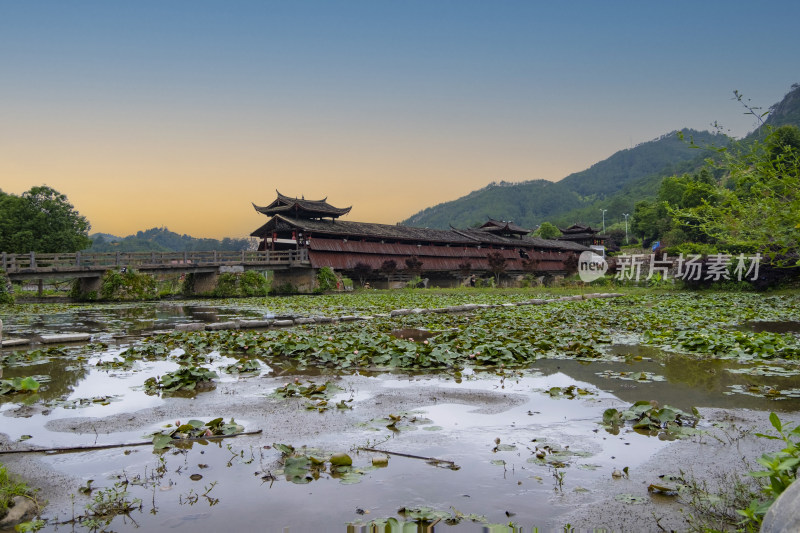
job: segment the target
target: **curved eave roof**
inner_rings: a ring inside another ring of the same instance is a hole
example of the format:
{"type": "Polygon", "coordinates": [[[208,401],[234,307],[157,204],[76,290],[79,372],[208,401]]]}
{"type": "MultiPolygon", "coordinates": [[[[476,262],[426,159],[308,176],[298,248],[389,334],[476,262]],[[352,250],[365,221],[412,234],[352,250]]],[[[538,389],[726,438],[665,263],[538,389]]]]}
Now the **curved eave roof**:
{"type": "MultiPolygon", "coordinates": [[[[292,198],[292,197],[285,195],[281,194],[276,188],[277,200],[275,201],[282,201],[288,203],[290,203],[298,199],[296,197],[292,198]]],[[[320,200],[308,200],[302,199],[304,201],[312,203],[321,204],[327,203],[327,197],[320,200]]]]}
{"type": "Polygon", "coordinates": [[[507,233],[511,233],[523,235],[529,234],[532,230],[524,228],[511,222],[501,221],[491,219],[482,225],[480,229],[484,231],[507,233]]]}
{"type": "Polygon", "coordinates": [[[298,215],[308,218],[321,218],[328,217],[335,218],[349,213],[353,206],[345,208],[337,208],[327,203],[327,197],[321,200],[309,200],[293,198],[283,195],[277,190],[277,198],[273,202],[266,206],[259,206],[252,204],[256,211],[265,215],[270,216],[282,213],[289,214],[298,215]]]}
{"type": "Polygon", "coordinates": [[[559,228],[563,235],[572,235],[589,233],[592,234],[596,234],[600,232],[600,230],[593,229],[591,226],[587,226],[579,224],[574,224],[567,228],[563,229],[559,228]]]}
{"type": "Polygon", "coordinates": [[[344,208],[335,208],[330,206],[324,207],[307,205],[307,202],[299,201],[289,205],[281,205],[273,207],[269,206],[264,207],[253,205],[256,211],[267,216],[272,216],[280,214],[287,216],[300,216],[304,218],[336,218],[349,213],[352,207],[344,208]]]}

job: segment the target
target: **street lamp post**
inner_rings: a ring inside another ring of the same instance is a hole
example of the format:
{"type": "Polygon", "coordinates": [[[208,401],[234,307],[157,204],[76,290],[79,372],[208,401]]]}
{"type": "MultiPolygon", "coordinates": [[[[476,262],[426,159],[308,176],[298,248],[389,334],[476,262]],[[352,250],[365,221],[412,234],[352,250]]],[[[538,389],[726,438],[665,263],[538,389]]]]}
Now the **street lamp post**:
{"type": "Polygon", "coordinates": [[[605,234],[605,223],[604,219],[605,213],[607,210],[608,209],[601,209],[602,215],[602,222],[603,234],[605,234]]]}
{"type": "Polygon", "coordinates": [[[622,214],[625,218],[625,226],[626,240],[626,244],[628,244],[628,218],[630,215],[626,213],[622,214]]]}

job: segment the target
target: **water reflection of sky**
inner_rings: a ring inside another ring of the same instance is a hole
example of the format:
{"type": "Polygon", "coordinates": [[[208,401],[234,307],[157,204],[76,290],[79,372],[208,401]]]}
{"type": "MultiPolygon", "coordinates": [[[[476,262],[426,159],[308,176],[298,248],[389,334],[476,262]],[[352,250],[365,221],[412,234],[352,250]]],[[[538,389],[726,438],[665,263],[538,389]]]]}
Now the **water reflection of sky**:
{"type": "MultiPolygon", "coordinates": [[[[452,460],[461,467],[457,471],[434,467],[419,460],[391,455],[388,468],[371,470],[369,453],[354,453],[353,444],[390,433],[385,429],[377,432],[367,428],[340,436],[319,434],[329,451],[348,451],[364,474],[359,484],[343,485],[326,473],[308,485],[291,484],[279,472],[278,451],[262,447],[263,439],[236,438],[226,442],[195,445],[190,450],[156,455],[147,447],[44,456],[41,460],[59,471],[106,487],[124,471],[127,479],[153,474],[163,456],[166,474],[154,487],[129,485],[130,495],[148,502],[144,512],[133,514],[139,526],[117,519],[113,524],[114,531],[157,530],[197,531],[199,515],[203,530],[220,530],[234,527],[249,531],[254,522],[264,522],[264,530],[345,530],[346,523],[395,516],[401,506],[422,506],[485,515],[490,522],[508,522],[506,511],[513,513],[516,523],[550,528],[566,508],[558,502],[553,467],[530,462],[537,447],[551,446],[579,452],[562,467],[567,491],[590,487],[600,477],[607,478],[612,470],[636,467],[668,443],[630,432],[612,436],[597,425],[604,407],[623,404],[612,395],[560,372],[548,376],[533,372],[513,378],[478,373],[475,378],[458,383],[427,376],[342,377],[338,385],[353,388],[338,395],[354,398],[355,416],[379,394],[403,391],[415,395],[428,391],[483,391],[522,395],[524,400],[511,408],[482,413],[480,400],[470,404],[439,401],[415,409],[407,415],[429,418],[414,430],[398,432],[377,446],[389,450],[452,460]],[[552,398],[545,389],[571,385],[589,389],[596,393],[583,399],[552,398]],[[205,492],[214,483],[209,496],[220,500],[212,505],[208,497],[186,506],[187,497],[205,492]],[[496,439],[514,449],[495,451],[496,439]],[[275,471],[275,481],[263,481],[262,475],[275,471]],[[370,511],[369,516],[356,514],[358,508],[370,511]],[[202,476],[201,481],[191,481],[192,474],[202,476]]],[[[144,433],[161,429],[166,420],[134,432],[72,435],[45,431],[42,425],[54,417],[75,416],[101,417],[162,404],[165,400],[146,395],[138,389],[146,377],[171,369],[170,363],[144,362],[138,371],[110,375],[94,370],[74,388],[71,398],[124,392],[122,401],[81,409],[54,409],[51,414],[11,420],[15,434],[32,434],[37,445],[72,445],[140,441],[144,433]]],[[[468,522],[447,531],[473,531],[478,525],[468,522]]],[[[182,418],[208,419],[204,414],[189,411],[182,418]]],[[[236,418],[249,429],[258,422],[236,418]]],[[[316,439],[307,435],[302,442],[314,447],[316,439]]]]}
{"type": "MultiPolygon", "coordinates": [[[[9,440],[19,440],[24,434],[32,437],[26,441],[31,445],[39,447],[56,447],[86,444],[87,436],[70,433],[49,431],[46,427],[47,422],[51,420],[77,417],[100,418],[157,406],[163,404],[164,400],[155,395],[146,395],[142,386],[146,379],[175,369],[178,365],[172,362],[155,361],[135,363],[141,368],[136,371],[104,371],[89,367],[88,371],[80,381],[70,386],[71,392],[62,398],[50,399],[46,408],[32,408],[24,412],[24,416],[13,416],[13,412],[24,406],[11,402],[0,405],[0,415],[4,415],[1,431],[9,436],[9,440]],[[101,397],[109,397],[107,402],[76,405],[76,401],[82,399],[89,400],[101,397]]],[[[120,435],[101,439],[103,444],[119,442],[120,435]]]]}
{"type": "Polygon", "coordinates": [[[470,431],[488,435],[485,442],[490,443],[499,437],[503,443],[509,440],[528,446],[536,438],[538,442],[565,443],[570,440],[596,450],[602,450],[597,459],[624,456],[628,464],[644,461],[665,444],[651,437],[631,432],[613,435],[603,430],[599,424],[604,410],[610,407],[625,408],[629,405],[612,394],[598,389],[590,383],[578,381],[563,372],[546,376],[535,372],[515,378],[485,377],[459,383],[431,378],[393,379],[378,379],[383,387],[394,389],[413,389],[418,392],[422,387],[478,390],[526,395],[528,399],[521,405],[498,412],[484,413],[476,406],[456,403],[437,403],[415,411],[432,420],[445,431],[470,431]],[[564,396],[552,397],[547,391],[554,386],[564,388],[572,386],[588,390],[591,394],[570,399],[564,396]],[[631,440],[646,445],[642,447],[631,446],[631,440]]]}

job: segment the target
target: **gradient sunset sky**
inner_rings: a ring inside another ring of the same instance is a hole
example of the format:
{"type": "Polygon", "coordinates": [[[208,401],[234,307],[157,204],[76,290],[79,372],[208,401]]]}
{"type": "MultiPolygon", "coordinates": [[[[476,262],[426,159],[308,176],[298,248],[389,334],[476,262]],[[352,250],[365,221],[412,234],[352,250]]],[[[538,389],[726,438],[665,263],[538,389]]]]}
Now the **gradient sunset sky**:
{"type": "Polygon", "coordinates": [[[735,88],[764,109],[779,101],[800,78],[797,31],[800,3],[795,0],[751,2],[737,1],[394,1],[22,1],[0,0],[0,190],[16,194],[45,183],[65,194],[96,231],[124,235],[157,226],[198,237],[244,237],[267,220],[249,205],[272,202],[276,191],[313,199],[327,196],[334,206],[354,206],[348,220],[395,223],[426,207],[457,198],[496,180],[560,179],[624,149],[683,127],[707,129],[717,120],[735,137],[754,129],[755,123],[732,98],[735,88]]]}

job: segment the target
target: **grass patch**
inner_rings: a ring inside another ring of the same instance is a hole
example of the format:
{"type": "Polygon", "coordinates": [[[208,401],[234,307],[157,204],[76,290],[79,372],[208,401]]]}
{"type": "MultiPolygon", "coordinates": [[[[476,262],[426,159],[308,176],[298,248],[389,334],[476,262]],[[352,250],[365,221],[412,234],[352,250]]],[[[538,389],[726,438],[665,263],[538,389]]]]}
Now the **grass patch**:
{"type": "Polygon", "coordinates": [[[21,496],[35,500],[34,496],[36,491],[32,489],[24,482],[18,479],[7,471],[4,465],[0,464],[0,519],[6,516],[10,507],[13,505],[13,499],[17,496],[21,496]]]}

